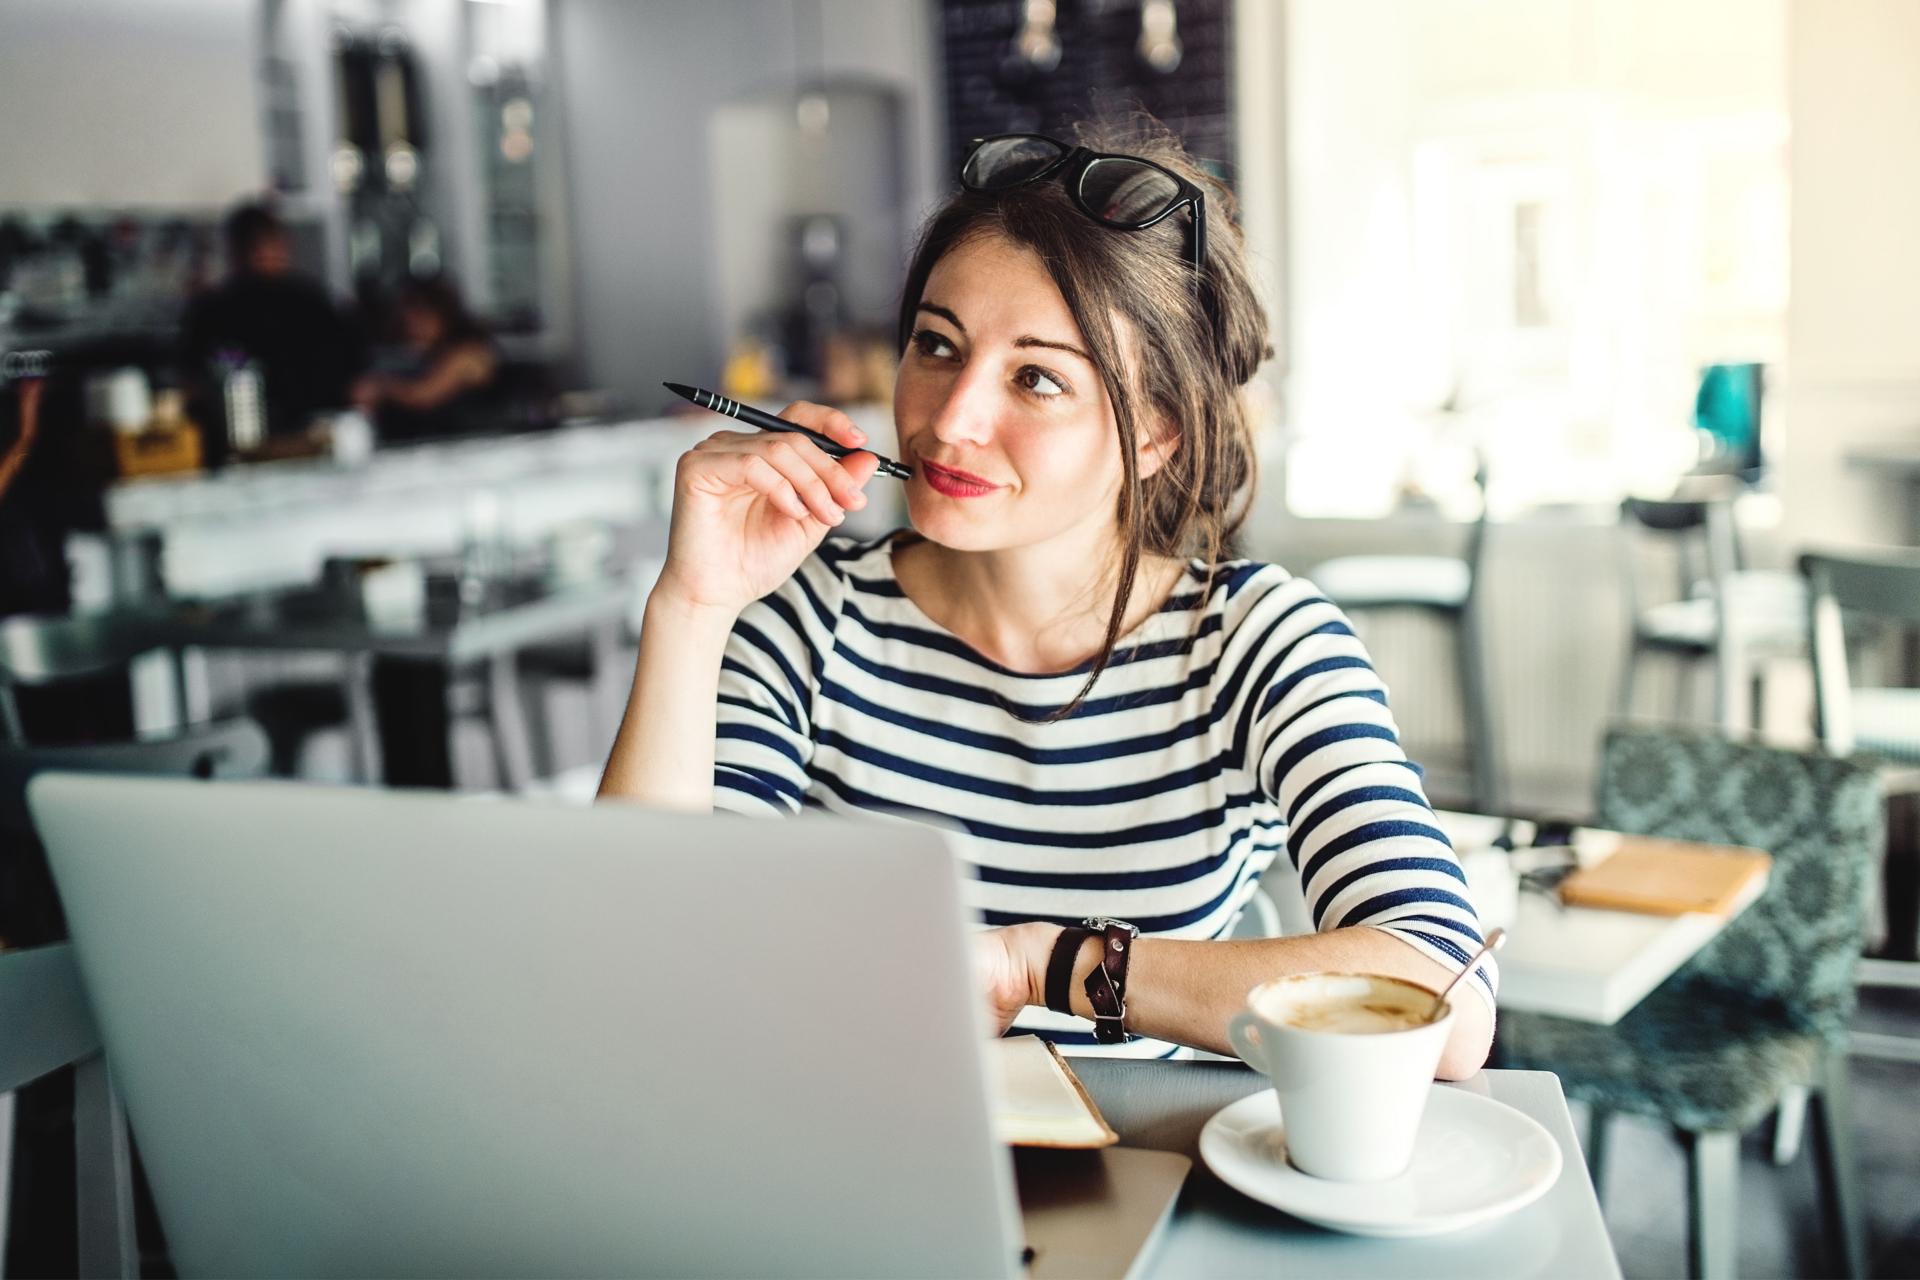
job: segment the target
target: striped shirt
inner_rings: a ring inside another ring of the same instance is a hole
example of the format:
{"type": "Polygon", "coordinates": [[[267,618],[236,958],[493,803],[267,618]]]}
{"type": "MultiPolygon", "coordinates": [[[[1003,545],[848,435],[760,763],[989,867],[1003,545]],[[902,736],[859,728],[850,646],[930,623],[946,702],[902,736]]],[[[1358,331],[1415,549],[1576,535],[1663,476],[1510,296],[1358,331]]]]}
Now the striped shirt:
{"type": "MultiPolygon", "coordinates": [[[[1425,799],[1418,770],[1401,751],[1383,687],[1343,614],[1309,584],[1272,564],[1228,562],[1212,576],[1195,560],[1162,607],[1123,639],[1088,699],[1067,719],[1034,724],[1077,694],[1090,668],[1031,676],[991,662],[918,609],[896,581],[892,538],[827,541],[785,584],[741,613],[726,647],[720,676],[714,798],[717,809],[783,815],[809,805],[840,813],[902,816],[943,826],[974,873],[968,898],[987,925],[1105,915],[1131,921],[1149,935],[1192,940],[1227,937],[1269,866],[1284,867],[1268,888],[1300,931],[1369,925],[1386,930],[1457,973],[1481,940],[1459,863],[1425,799]]],[[[1016,1024],[1079,1052],[1093,1044],[1089,1022],[1029,1007],[1016,1024]]],[[[1174,1047],[1139,1037],[1107,1052],[1160,1057],[1174,1047]]],[[[1470,984],[1491,1003],[1496,974],[1484,963],[1470,984]]]]}

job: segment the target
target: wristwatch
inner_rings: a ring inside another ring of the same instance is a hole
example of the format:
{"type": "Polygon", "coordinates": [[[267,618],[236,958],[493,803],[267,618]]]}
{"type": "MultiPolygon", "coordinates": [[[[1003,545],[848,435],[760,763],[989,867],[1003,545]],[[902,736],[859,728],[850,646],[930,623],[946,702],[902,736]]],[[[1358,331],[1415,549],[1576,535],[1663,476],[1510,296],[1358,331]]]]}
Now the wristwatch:
{"type": "Polygon", "coordinates": [[[1093,917],[1082,921],[1082,928],[1101,937],[1100,960],[1084,981],[1083,986],[1095,1015],[1095,1041],[1101,1044],[1125,1043],[1126,989],[1128,969],[1133,943],[1140,931],[1133,923],[1106,917],[1093,917]]]}

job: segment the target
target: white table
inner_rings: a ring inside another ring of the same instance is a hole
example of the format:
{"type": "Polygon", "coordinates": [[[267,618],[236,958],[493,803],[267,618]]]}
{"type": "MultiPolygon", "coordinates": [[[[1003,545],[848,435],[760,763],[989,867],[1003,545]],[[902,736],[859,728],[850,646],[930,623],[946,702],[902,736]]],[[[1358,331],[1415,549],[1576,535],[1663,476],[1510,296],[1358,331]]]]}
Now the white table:
{"type": "MultiPolygon", "coordinates": [[[[1694,913],[1671,917],[1562,905],[1541,893],[1521,892],[1500,958],[1500,1008],[1549,1014],[1611,1026],[1709,942],[1763,892],[1769,879],[1763,874],[1725,916],[1694,913]]],[[[1441,812],[1439,823],[1462,854],[1487,847],[1505,829],[1505,820],[1478,815],[1441,812]]],[[[1615,833],[1580,828],[1573,833],[1571,847],[1583,867],[1606,857],[1622,838],[1615,833]]],[[[1529,837],[1530,824],[1520,823],[1515,834],[1521,844],[1529,837]]],[[[1526,850],[1511,855],[1519,866],[1525,864],[1526,850]]]]}
{"type": "Polygon", "coordinates": [[[1355,1237],[1313,1227],[1234,1191],[1212,1174],[1198,1154],[1198,1134],[1212,1113],[1269,1084],[1239,1062],[1135,1062],[1078,1058],[1073,1067],[1124,1145],[1186,1154],[1194,1164],[1165,1233],[1134,1274],[1149,1277],[1277,1276],[1470,1278],[1541,1277],[1618,1280],[1620,1272],[1557,1078],[1543,1072],[1483,1071],[1455,1086],[1510,1105],[1543,1125],[1562,1149],[1563,1165],[1558,1181],[1540,1200],[1502,1219],[1452,1234],[1402,1240],[1355,1237]]]}

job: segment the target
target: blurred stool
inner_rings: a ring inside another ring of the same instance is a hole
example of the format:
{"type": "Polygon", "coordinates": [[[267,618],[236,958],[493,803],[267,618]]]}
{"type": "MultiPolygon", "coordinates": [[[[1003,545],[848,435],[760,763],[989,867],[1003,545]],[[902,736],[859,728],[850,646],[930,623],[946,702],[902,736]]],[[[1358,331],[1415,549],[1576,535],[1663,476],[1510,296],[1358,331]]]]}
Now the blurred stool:
{"type": "MultiPolygon", "coordinates": [[[[1863,961],[1858,979],[1862,986],[1920,988],[1920,846],[1914,818],[1920,797],[1920,687],[1854,687],[1849,672],[1846,618],[1877,623],[1898,652],[1920,627],[1920,551],[1886,549],[1870,551],[1804,554],[1800,561],[1812,595],[1812,637],[1818,722],[1823,743],[1836,756],[1857,752],[1882,761],[1881,780],[1889,794],[1888,812],[1890,835],[1885,873],[1886,959],[1863,961]]],[[[1920,1063],[1920,1041],[1900,1036],[1857,1033],[1853,1045],[1854,1053],[1920,1063]]],[[[1904,665],[1905,653],[1895,652],[1894,666],[1904,665]]]]}
{"type": "Polygon", "coordinates": [[[1683,676],[1676,699],[1678,718],[1688,719],[1691,711],[1691,673],[1700,662],[1711,662],[1714,681],[1713,720],[1723,731],[1737,734],[1758,726],[1761,719],[1762,675],[1766,662],[1807,657],[1805,584],[1796,574],[1745,570],[1733,517],[1734,487],[1730,482],[1709,496],[1660,500],[1626,499],[1621,508],[1622,577],[1631,621],[1629,647],[1618,690],[1617,715],[1631,716],[1639,664],[1649,654],[1660,653],[1681,661],[1683,676]],[[1640,580],[1637,533],[1662,545],[1674,556],[1677,568],[1675,597],[1648,604],[1640,580]]]}
{"type": "MultiPolygon", "coordinates": [[[[19,615],[0,620],[0,740],[16,744],[130,736],[133,728],[130,678],[134,660],[166,647],[151,638],[138,611],[85,615],[19,615]]],[[[182,710],[186,706],[181,667],[174,655],[175,692],[182,710]]]]}
{"type": "Polygon", "coordinates": [[[26,803],[27,783],[46,770],[224,779],[261,777],[268,761],[268,742],[250,721],[233,720],[194,727],[166,737],[55,746],[0,745],[0,967],[0,1091],[17,1088],[17,1139],[0,1142],[0,1165],[19,1170],[0,1209],[0,1239],[7,1239],[7,1255],[0,1263],[7,1274],[141,1275],[135,1228],[133,1148],[66,937],[64,917],[26,803]],[[69,1064],[74,1069],[70,1086],[53,1074],[69,1064]]]}
{"type": "MultiPolygon", "coordinates": [[[[1470,528],[1463,557],[1420,555],[1360,555],[1334,558],[1317,565],[1307,576],[1326,597],[1349,613],[1392,610],[1416,611],[1440,619],[1452,629],[1470,766],[1471,805],[1480,813],[1499,813],[1503,797],[1479,586],[1487,537],[1488,516],[1483,495],[1481,513],[1470,528]]],[[[1479,478],[1484,496],[1485,472],[1479,478]]]]}

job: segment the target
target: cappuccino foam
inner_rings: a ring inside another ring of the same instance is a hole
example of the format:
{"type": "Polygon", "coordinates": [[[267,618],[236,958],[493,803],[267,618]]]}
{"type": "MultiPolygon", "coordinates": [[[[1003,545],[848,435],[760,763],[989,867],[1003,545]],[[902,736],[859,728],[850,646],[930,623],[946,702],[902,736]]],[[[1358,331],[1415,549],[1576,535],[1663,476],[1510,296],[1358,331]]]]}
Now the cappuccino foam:
{"type": "Polygon", "coordinates": [[[1350,1034],[1370,1034],[1406,1030],[1423,1025],[1429,1021],[1425,1010],[1410,1010],[1397,1002],[1361,999],[1299,1003],[1288,1009],[1277,1021],[1305,1030],[1350,1034]]]}
{"type": "Polygon", "coordinates": [[[1277,981],[1253,993],[1253,1008],[1271,1022],[1303,1030],[1336,1034],[1379,1034],[1410,1030],[1432,1022],[1433,994],[1410,984],[1372,975],[1303,975],[1294,979],[1277,981]]]}

